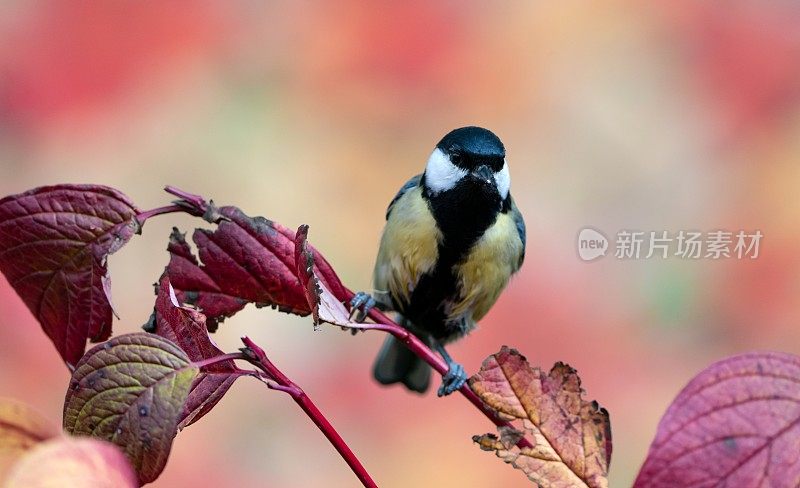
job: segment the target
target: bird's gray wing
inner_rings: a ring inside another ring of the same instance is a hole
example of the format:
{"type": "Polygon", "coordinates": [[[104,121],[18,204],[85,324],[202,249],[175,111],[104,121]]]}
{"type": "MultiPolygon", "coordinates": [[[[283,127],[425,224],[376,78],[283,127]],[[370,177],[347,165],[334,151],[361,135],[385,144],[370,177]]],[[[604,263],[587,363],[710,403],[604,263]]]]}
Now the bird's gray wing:
{"type": "Polygon", "coordinates": [[[392,200],[389,205],[386,212],[387,221],[394,205],[405,193],[419,185],[423,174],[419,174],[414,176],[405,183],[400,189],[396,195],[392,200]]]}
{"type": "Polygon", "coordinates": [[[522,243],[522,252],[519,259],[518,267],[522,267],[521,266],[524,260],[525,255],[526,239],[526,229],[524,221],[521,213],[515,203],[513,199],[509,195],[511,208],[510,211],[518,232],[520,238],[522,243]]]}

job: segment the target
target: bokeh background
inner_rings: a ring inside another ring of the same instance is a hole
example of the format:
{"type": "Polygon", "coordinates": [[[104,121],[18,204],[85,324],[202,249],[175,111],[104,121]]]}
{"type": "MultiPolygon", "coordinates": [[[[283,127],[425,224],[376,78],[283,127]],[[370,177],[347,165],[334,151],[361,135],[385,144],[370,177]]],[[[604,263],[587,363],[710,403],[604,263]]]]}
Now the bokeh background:
{"type": "MultiPolygon", "coordinates": [[[[513,177],[512,190],[528,224],[528,253],[524,268],[474,334],[450,350],[472,372],[503,344],[516,346],[537,366],[564,360],[579,370],[587,393],[610,410],[613,428],[612,486],[629,486],[645,455],[661,414],[688,379],[714,360],[747,350],[772,349],[800,353],[800,256],[800,5],[787,1],[694,2],[689,0],[584,2],[324,2],[0,2],[0,195],[58,182],[95,182],[120,188],[144,209],[170,201],[160,188],[169,183],[293,226],[310,223],[311,237],[352,289],[367,289],[386,204],[407,177],[420,171],[433,145],[451,128],[475,123],[493,129],[506,142],[513,177]],[[576,256],[576,234],[586,224],[612,234],[619,230],[760,230],[764,235],[758,260],[620,260],[610,257],[584,264],[576,256]]],[[[383,336],[373,333],[352,336],[330,327],[314,333],[309,320],[251,308],[223,324],[215,339],[231,351],[244,333],[254,337],[284,371],[305,388],[341,432],[381,486],[526,486],[525,478],[469,441],[493,427],[460,397],[442,399],[375,385],[368,371],[383,336]]],[[[167,470],[153,486],[357,487],[355,478],[318,431],[288,398],[243,378],[210,416],[178,435],[167,470]]],[[[0,394],[22,399],[58,421],[68,376],[50,343],[4,279],[0,279],[0,394]]],[[[137,331],[154,303],[151,285],[166,262],[165,241],[173,224],[186,231],[199,223],[189,217],[169,216],[148,221],[143,233],[110,260],[118,332],[137,331]]]]}

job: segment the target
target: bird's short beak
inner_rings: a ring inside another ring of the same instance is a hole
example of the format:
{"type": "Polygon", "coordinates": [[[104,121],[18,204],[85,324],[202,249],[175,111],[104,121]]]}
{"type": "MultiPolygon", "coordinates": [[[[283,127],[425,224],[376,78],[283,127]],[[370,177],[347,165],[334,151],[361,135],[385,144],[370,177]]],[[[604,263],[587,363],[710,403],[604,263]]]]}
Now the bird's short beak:
{"type": "Polygon", "coordinates": [[[481,165],[474,170],[472,174],[483,183],[491,185],[495,184],[494,172],[486,165],[481,165]]]}

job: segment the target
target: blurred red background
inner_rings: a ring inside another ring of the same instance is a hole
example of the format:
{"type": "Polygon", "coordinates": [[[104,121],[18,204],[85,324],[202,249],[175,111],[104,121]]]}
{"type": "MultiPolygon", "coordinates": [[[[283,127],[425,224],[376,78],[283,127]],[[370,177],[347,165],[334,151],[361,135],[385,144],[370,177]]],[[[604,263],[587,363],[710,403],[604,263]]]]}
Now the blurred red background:
{"type": "MultiPolygon", "coordinates": [[[[293,226],[308,222],[312,238],[352,289],[368,289],[385,206],[405,179],[421,170],[433,145],[450,129],[472,123],[493,129],[506,143],[515,197],[528,223],[527,263],[476,333],[451,349],[471,373],[504,343],[518,348],[535,364],[548,368],[559,359],[579,369],[587,395],[610,409],[613,431],[612,487],[629,485],[643,459],[661,413],[689,378],[715,359],[755,348],[800,352],[799,308],[793,299],[800,291],[800,201],[797,197],[800,169],[800,7],[790,2],[605,2],[602,7],[575,1],[484,5],[480,2],[373,4],[342,0],[322,4],[237,2],[9,2],[0,3],[0,196],[55,182],[98,182],[119,188],[145,209],[170,200],[160,189],[169,183],[293,226]],[[760,230],[764,235],[758,260],[620,260],[609,257],[587,264],[576,258],[575,235],[586,224],[613,234],[618,230],[760,230]]],[[[227,350],[238,348],[238,336],[250,334],[323,409],[381,486],[525,486],[524,476],[473,445],[469,438],[493,427],[462,399],[412,395],[399,388],[380,388],[368,374],[382,337],[374,332],[353,337],[332,327],[314,333],[308,320],[250,308],[222,325],[214,338],[227,350]]],[[[316,429],[287,397],[241,379],[211,415],[178,435],[167,470],[153,486],[356,486],[356,479],[316,429]]],[[[58,420],[69,375],[49,342],[5,280],[0,280],[0,394],[24,400],[58,420]]],[[[171,216],[149,221],[143,233],[110,260],[118,332],[136,331],[147,318],[154,299],[151,286],[166,262],[166,239],[172,224],[186,230],[199,223],[187,217],[171,216]]]]}

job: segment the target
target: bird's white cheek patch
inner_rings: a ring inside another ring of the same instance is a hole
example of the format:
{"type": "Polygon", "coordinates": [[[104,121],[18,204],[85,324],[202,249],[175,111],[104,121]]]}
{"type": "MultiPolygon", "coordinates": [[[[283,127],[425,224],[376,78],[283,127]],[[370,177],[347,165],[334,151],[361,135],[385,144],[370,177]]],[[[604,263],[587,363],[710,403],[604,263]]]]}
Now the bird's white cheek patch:
{"type": "Polygon", "coordinates": [[[454,187],[458,181],[467,175],[467,171],[454,165],[446,154],[437,147],[431,155],[427,163],[425,174],[425,185],[434,193],[436,193],[448,190],[454,187]]]}
{"type": "Polygon", "coordinates": [[[495,174],[495,179],[498,191],[502,199],[505,199],[508,195],[510,188],[510,175],[508,165],[504,162],[503,168],[495,174]]]}

